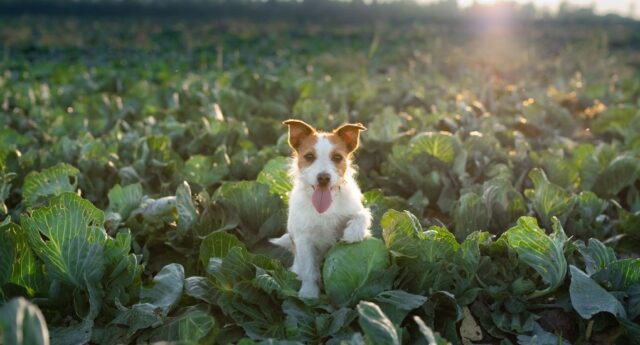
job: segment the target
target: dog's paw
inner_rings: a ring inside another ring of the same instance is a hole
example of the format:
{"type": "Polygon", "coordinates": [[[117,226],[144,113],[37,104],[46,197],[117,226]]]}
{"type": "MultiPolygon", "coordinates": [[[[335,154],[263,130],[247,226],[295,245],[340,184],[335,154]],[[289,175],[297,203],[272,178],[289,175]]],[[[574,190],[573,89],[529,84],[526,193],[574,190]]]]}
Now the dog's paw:
{"type": "Polygon", "coordinates": [[[366,238],[369,234],[368,230],[364,228],[357,222],[352,222],[350,221],[347,227],[344,232],[343,240],[348,243],[352,243],[361,241],[366,238]]]}
{"type": "Polygon", "coordinates": [[[313,299],[318,298],[320,290],[318,285],[316,283],[310,282],[304,282],[304,280],[298,294],[299,297],[305,299],[313,299]]]}

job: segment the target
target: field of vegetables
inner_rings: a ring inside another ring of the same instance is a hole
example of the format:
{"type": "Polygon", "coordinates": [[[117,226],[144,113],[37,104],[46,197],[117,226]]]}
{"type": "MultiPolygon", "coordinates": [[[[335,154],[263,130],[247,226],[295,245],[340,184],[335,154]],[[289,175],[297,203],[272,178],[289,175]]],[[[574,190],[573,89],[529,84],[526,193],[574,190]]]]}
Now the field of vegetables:
{"type": "Polygon", "coordinates": [[[640,344],[640,24],[619,24],[541,23],[488,25],[457,23],[415,23],[364,25],[229,21],[91,20],[25,17],[0,19],[0,344],[48,344],[117,344],[170,341],[182,344],[523,344],[640,344]],[[368,126],[355,159],[366,204],[374,213],[373,238],[357,244],[338,243],[329,253],[323,269],[323,293],[318,300],[298,299],[299,280],[288,269],[292,256],[267,242],[286,229],[288,147],[283,119],[299,118],[319,128],[330,129],[349,120],[368,126]]]}

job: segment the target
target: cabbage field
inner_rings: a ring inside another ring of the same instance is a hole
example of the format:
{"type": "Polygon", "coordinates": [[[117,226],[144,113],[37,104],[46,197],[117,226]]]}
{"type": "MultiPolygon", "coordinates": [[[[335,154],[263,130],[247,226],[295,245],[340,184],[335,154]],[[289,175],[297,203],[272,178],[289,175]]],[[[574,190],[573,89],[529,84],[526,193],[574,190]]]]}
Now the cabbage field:
{"type": "Polygon", "coordinates": [[[0,344],[140,344],[166,341],[179,344],[521,344],[640,344],[640,25],[636,22],[503,22],[493,25],[463,21],[350,24],[275,21],[268,24],[246,20],[135,20],[5,17],[0,24],[0,344]],[[301,300],[296,296],[300,283],[288,269],[292,255],[267,242],[286,231],[288,145],[283,119],[298,118],[327,131],[349,120],[368,126],[355,159],[365,202],[374,215],[372,238],[356,244],[337,243],[329,252],[322,268],[323,291],[319,299],[301,300]]]}

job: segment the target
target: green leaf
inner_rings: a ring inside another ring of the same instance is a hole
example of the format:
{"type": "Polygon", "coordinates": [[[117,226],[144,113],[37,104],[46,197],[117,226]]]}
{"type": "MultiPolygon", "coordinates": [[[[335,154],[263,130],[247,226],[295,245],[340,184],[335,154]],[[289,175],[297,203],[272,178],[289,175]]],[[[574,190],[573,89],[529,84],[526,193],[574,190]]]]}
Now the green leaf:
{"type": "Polygon", "coordinates": [[[633,320],[640,315],[640,284],[636,284],[627,289],[627,293],[629,297],[628,301],[627,310],[629,319],[633,320]]]}
{"type": "Polygon", "coordinates": [[[615,254],[612,248],[607,247],[601,242],[595,238],[591,238],[588,243],[588,247],[584,245],[584,242],[576,240],[575,245],[581,254],[585,263],[586,272],[590,276],[604,268],[612,262],[616,260],[615,254]]]}
{"type": "Polygon", "coordinates": [[[370,238],[358,243],[351,244],[341,243],[337,244],[327,253],[322,274],[325,290],[333,302],[339,305],[346,305],[364,298],[370,298],[390,288],[392,282],[389,278],[387,272],[390,263],[388,253],[382,241],[374,238],[370,238]],[[352,265],[356,262],[363,263],[358,265],[352,265]]]}
{"type": "Polygon", "coordinates": [[[396,325],[400,325],[409,312],[412,310],[420,307],[427,301],[427,297],[406,292],[402,290],[388,290],[390,291],[385,291],[377,295],[374,299],[375,301],[392,322],[396,325]]]}
{"type": "Polygon", "coordinates": [[[25,178],[23,186],[23,200],[27,206],[32,207],[44,202],[47,198],[58,195],[65,192],[75,192],[78,181],[79,170],[69,164],[61,163],[40,172],[31,171],[25,178]]]}
{"type": "Polygon", "coordinates": [[[358,322],[360,326],[363,330],[366,337],[372,344],[389,345],[400,345],[401,341],[396,328],[377,305],[371,302],[362,301],[357,305],[357,310],[359,315],[358,322]]]}
{"type": "Polygon", "coordinates": [[[367,141],[374,141],[386,143],[391,143],[395,140],[401,137],[404,134],[399,132],[403,122],[401,117],[397,115],[392,107],[385,107],[381,113],[375,116],[368,126],[366,138],[367,141]]]}
{"type": "Polygon", "coordinates": [[[112,323],[129,327],[128,336],[132,335],[139,330],[158,326],[163,323],[170,311],[179,303],[182,293],[184,285],[184,268],[179,264],[173,263],[163,267],[153,279],[153,286],[148,288],[142,288],[140,292],[140,303],[134,304],[130,309],[123,306],[116,299],[116,305],[119,311],[112,323]]]}
{"type": "Polygon", "coordinates": [[[602,173],[598,177],[593,185],[593,189],[595,193],[604,198],[610,198],[615,196],[624,188],[634,183],[640,175],[640,163],[637,155],[629,154],[625,154],[619,156],[612,160],[602,173]]]}
{"type": "Polygon", "coordinates": [[[509,178],[501,177],[496,177],[483,184],[483,192],[482,197],[489,208],[489,212],[491,216],[490,224],[493,230],[503,231],[504,229],[512,226],[519,217],[527,214],[527,206],[524,198],[513,186],[509,178]]]}
{"type": "Polygon", "coordinates": [[[576,312],[584,319],[589,319],[594,315],[601,312],[607,312],[612,314],[617,317],[626,317],[625,309],[617,299],[598,284],[586,274],[573,265],[570,266],[571,276],[571,283],[569,288],[571,303],[576,312]]]}
{"type": "Polygon", "coordinates": [[[45,345],[49,344],[49,333],[45,319],[39,308],[22,297],[18,297],[11,300],[5,304],[0,309],[0,341],[5,344],[28,345],[45,345]]]}
{"type": "Polygon", "coordinates": [[[176,263],[172,263],[163,267],[153,279],[153,286],[150,288],[143,288],[140,292],[140,299],[141,303],[148,303],[153,305],[157,309],[161,310],[163,315],[167,315],[178,303],[182,294],[184,282],[184,269],[182,265],[176,263]]]}
{"type": "Polygon", "coordinates": [[[525,190],[525,196],[533,203],[533,207],[542,218],[547,226],[551,224],[551,218],[555,216],[563,221],[571,211],[575,202],[575,196],[567,192],[562,188],[549,182],[544,172],[539,169],[535,168],[529,173],[529,177],[534,184],[535,188],[525,190]]]}
{"type": "Polygon", "coordinates": [[[405,253],[412,252],[415,245],[413,239],[417,237],[418,233],[422,233],[422,228],[418,219],[408,211],[401,212],[392,209],[386,212],[382,217],[380,222],[383,230],[383,238],[386,245],[392,252],[405,253]]]}
{"type": "Polygon", "coordinates": [[[541,326],[536,323],[534,327],[533,335],[530,336],[526,335],[518,335],[517,339],[519,345],[572,345],[560,336],[551,333],[544,330],[541,326]]]}
{"type": "Polygon", "coordinates": [[[206,302],[210,304],[216,304],[217,291],[209,279],[204,277],[194,276],[186,279],[185,282],[185,293],[189,296],[199,299],[206,302]]]}
{"type": "Polygon", "coordinates": [[[142,186],[138,183],[121,187],[120,185],[116,185],[108,192],[109,205],[107,210],[120,214],[122,219],[126,220],[133,211],[141,205],[143,196],[142,186]]]}
{"type": "Polygon", "coordinates": [[[534,217],[521,217],[518,221],[516,226],[512,227],[503,234],[506,238],[510,246],[516,250],[518,258],[535,270],[542,278],[544,282],[548,285],[545,289],[536,291],[529,296],[529,298],[539,297],[555,290],[563,283],[567,268],[567,264],[563,250],[564,243],[567,239],[557,219],[554,219],[554,233],[550,236],[546,235],[544,231],[539,227],[534,217]]]}
{"type": "Polygon", "coordinates": [[[186,181],[185,181],[177,187],[176,194],[176,210],[178,214],[178,220],[177,222],[178,228],[181,232],[185,232],[189,230],[196,220],[197,216],[198,216],[196,210],[191,194],[191,190],[190,187],[186,181]]]}
{"type": "Polygon", "coordinates": [[[85,290],[85,277],[90,282],[100,282],[105,268],[104,247],[107,237],[102,225],[104,219],[102,211],[94,207],[91,203],[72,193],[64,193],[50,200],[49,205],[37,209],[29,216],[21,217],[22,227],[26,233],[30,245],[45,264],[49,275],[54,278],[68,283],[85,290]]]}
{"type": "Polygon", "coordinates": [[[381,219],[386,212],[391,209],[406,209],[410,208],[409,204],[405,199],[395,196],[385,196],[381,189],[377,189],[368,191],[363,194],[364,206],[370,209],[372,216],[372,223],[371,232],[376,237],[382,237],[382,232],[381,219]]]}
{"type": "Polygon", "coordinates": [[[50,331],[51,345],[83,344],[87,344],[91,339],[93,326],[94,324],[92,320],[85,320],[67,327],[52,327],[50,331]]]}
{"type": "Polygon", "coordinates": [[[231,207],[238,214],[241,221],[240,233],[248,247],[251,247],[263,239],[274,237],[284,232],[285,217],[285,213],[284,205],[278,196],[271,194],[268,186],[262,184],[254,181],[243,181],[241,182],[231,182],[223,184],[215,193],[214,198],[222,203],[231,207]]]}
{"type": "Polygon", "coordinates": [[[289,193],[293,186],[289,175],[290,159],[285,157],[276,157],[267,162],[260,173],[258,174],[257,181],[258,182],[268,186],[271,193],[278,195],[283,201],[287,202],[289,193]]]}
{"type": "MultiPolygon", "coordinates": [[[[12,265],[10,268],[10,273],[9,282],[26,288],[28,296],[32,296],[39,292],[45,292],[47,288],[47,277],[44,265],[36,256],[27,241],[26,235],[19,225],[11,223],[4,230],[4,235],[8,236],[9,242],[12,246],[9,252],[13,252],[12,265]]],[[[9,221],[8,217],[5,221],[9,221]]]]}
{"type": "Polygon", "coordinates": [[[424,322],[419,316],[414,316],[414,320],[419,327],[419,331],[426,341],[428,345],[449,345],[451,344],[441,337],[438,333],[434,333],[424,322]]]}
{"type": "Polygon", "coordinates": [[[463,239],[467,237],[467,235],[475,231],[487,230],[490,223],[491,215],[491,211],[487,206],[483,198],[472,192],[462,195],[457,203],[453,212],[453,217],[455,225],[455,231],[457,239],[463,239]]]}
{"type": "Polygon", "coordinates": [[[419,295],[412,294],[402,290],[388,290],[390,291],[385,291],[379,294],[374,298],[377,302],[390,304],[399,309],[410,311],[419,307],[427,301],[427,297],[419,295]]]}
{"type": "Polygon", "coordinates": [[[0,127],[0,147],[10,147],[23,146],[32,143],[32,139],[28,136],[22,134],[11,128],[2,126],[4,127],[0,127]]]}
{"type": "Polygon", "coordinates": [[[591,277],[601,285],[610,291],[625,291],[635,284],[640,284],[640,259],[622,259],[610,263],[604,268],[595,273],[591,277]]]}
{"type": "Polygon", "coordinates": [[[11,218],[9,215],[0,225],[0,296],[2,296],[2,286],[9,281],[11,276],[14,258],[15,255],[14,250],[15,246],[12,240],[12,237],[9,232],[11,225],[11,218]]]}
{"type": "Polygon", "coordinates": [[[223,146],[220,146],[216,151],[213,156],[193,155],[186,161],[183,169],[183,173],[187,181],[192,184],[196,184],[204,188],[206,188],[222,181],[229,173],[229,168],[230,160],[223,146]]]}
{"type": "Polygon", "coordinates": [[[234,229],[239,225],[240,220],[235,210],[231,207],[218,202],[212,202],[206,198],[206,200],[200,204],[204,204],[205,208],[201,211],[199,216],[193,226],[193,230],[199,238],[203,238],[215,232],[230,230],[234,229]]]}
{"type": "MultiPolygon", "coordinates": [[[[151,342],[158,342],[163,341],[176,342],[197,343],[211,331],[215,325],[215,319],[208,311],[199,309],[191,308],[182,314],[170,320],[156,330],[151,337],[151,342]]],[[[206,339],[209,341],[213,341],[213,339],[206,339]]]]}
{"type": "Polygon", "coordinates": [[[161,325],[164,321],[164,316],[160,313],[156,313],[156,306],[149,303],[139,303],[134,305],[130,308],[126,308],[117,301],[116,305],[119,311],[115,318],[110,322],[117,325],[128,326],[129,328],[127,335],[130,337],[139,330],[145,329],[151,327],[155,327],[161,325]]]}
{"type": "Polygon", "coordinates": [[[236,247],[245,248],[244,244],[233,235],[223,231],[219,231],[210,234],[203,240],[200,246],[199,257],[204,267],[208,265],[211,258],[225,258],[231,248],[236,247]]]}
{"type": "Polygon", "coordinates": [[[262,256],[248,253],[245,248],[236,246],[229,249],[228,254],[223,258],[212,257],[206,270],[216,292],[216,303],[225,315],[233,319],[235,323],[241,326],[246,334],[256,339],[285,338],[285,326],[281,308],[282,303],[275,295],[267,291],[280,291],[285,289],[290,290],[295,294],[295,289],[286,285],[297,281],[291,272],[285,272],[284,268],[276,261],[262,256]],[[264,278],[265,274],[271,278],[267,284],[264,278]]]}
{"type": "Polygon", "coordinates": [[[445,132],[426,132],[415,135],[410,141],[409,146],[412,154],[416,155],[424,153],[436,158],[443,163],[450,165],[453,163],[455,156],[455,144],[454,137],[445,132]]]}

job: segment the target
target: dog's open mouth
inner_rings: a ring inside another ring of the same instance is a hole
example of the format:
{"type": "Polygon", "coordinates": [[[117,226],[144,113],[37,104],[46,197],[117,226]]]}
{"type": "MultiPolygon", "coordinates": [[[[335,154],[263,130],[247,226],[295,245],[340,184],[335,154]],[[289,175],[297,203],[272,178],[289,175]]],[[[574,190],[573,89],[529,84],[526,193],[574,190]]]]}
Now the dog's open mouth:
{"type": "Polygon", "coordinates": [[[320,213],[324,213],[330,206],[332,202],[331,189],[327,186],[314,186],[314,191],[312,195],[312,203],[315,209],[320,213]]]}

